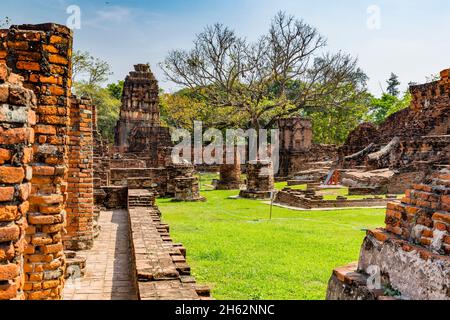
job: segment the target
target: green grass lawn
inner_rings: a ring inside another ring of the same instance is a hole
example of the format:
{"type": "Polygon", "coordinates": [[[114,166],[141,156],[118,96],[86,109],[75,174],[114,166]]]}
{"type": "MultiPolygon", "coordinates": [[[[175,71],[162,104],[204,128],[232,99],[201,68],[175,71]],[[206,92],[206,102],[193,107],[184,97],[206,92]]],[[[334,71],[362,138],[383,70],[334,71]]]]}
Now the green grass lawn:
{"type": "MultiPolygon", "coordinates": [[[[324,299],[328,282],[333,268],[358,260],[359,250],[365,234],[361,229],[377,227],[383,225],[384,209],[355,209],[336,211],[295,211],[277,207],[273,207],[273,219],[269,220],[269,206],[259,201],[227,198],[237,195],[239,191],[208,191],[212,175],[202,176],[202,195],[208,199],[206,203],[173,203],[168,199],[159,199],[158,204],[163,214],[163,220],[171,225],[171,236],[175,241],[183,243],[187,249],[188,261],[198,282],[212,286],[214,299],[324,299]]],[[[277,184],[277,188],[282,188],[284,184],[277,184]]]]}

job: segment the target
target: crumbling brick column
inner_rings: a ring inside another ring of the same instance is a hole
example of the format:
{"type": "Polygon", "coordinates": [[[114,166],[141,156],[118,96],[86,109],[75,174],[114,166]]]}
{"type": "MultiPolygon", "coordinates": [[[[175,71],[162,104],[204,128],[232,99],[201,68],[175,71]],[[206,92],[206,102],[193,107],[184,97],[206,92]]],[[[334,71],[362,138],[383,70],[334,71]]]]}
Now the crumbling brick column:
{"type": "Polygon", "coordinates": [[[240,192],[240,196],[246,198],[261,199],[265,199],[270,198],[272,193],[275,190],[274,185],[274,178],[272,160],[258,160],[256,161],[250,161],[247,165],[247,189],[240,192]]]}
{"type": "Polygon", "coordinates": [[[53,24],[31,25],[13,26],[8,30],[0,30],[0,58],[6,59],[8,65],[14,72],[23,76],[25,86],[33,90],[37,98],[37,123],[34,127],[35,131],[32,189],[30,199],[30,212],[28,216],[27,245],[25,252],[25,260],[24,269],[26,282],[24,288],[26,298],[31,300],[42,299],[60,299],[64,282],[65,260],[62,239],[65,223],[65,202],[67,198],[67,183],[65,179],[68,168],[67,154],[68,148],[68,133],[69,115],[68,100],[71,94],[71,74],[72,32],[66,27],[53,24]]]}
{"type": "Polygon", "coordinates": [[[220,167],[220,178],[215,189],[220,190],[227,190],[240,189],[241,181],[241,173],[240,152],[235,146],[234,151],[233,162],[231,163],[228,162],[226,152],[224,152],[224,163],[220,167]]]}
{"type": "Polygon", "coordinates": [[[32,159],[32,145],[35,133],[31,127],[35,122],[35,116],[36,98],[32,91],[24,88],[18,76],[10,73],[5,64],[0,64],[0,300],[15,299],[25,299],[23,291],[25,276],[23,270],[24,263],[23,255],[26,244],[25,237],[27,226],[27,214],[29,206],[28,199],[31,187],[30,183],[32,170],[29,165],[32,159]]]}
{"type": "Polygon", "coordinates": [[[66,206],[67,218],[66,234],[63,239],[65,249],[72,250],[85,250],[93,247],[93,208],[94,204],[93,197],[93,139],[92,104],[90,99],[79,99],[72,97],[70,101],[70,118],[69,141],[69,162],[68,185],[68,197],[66,206]]]}

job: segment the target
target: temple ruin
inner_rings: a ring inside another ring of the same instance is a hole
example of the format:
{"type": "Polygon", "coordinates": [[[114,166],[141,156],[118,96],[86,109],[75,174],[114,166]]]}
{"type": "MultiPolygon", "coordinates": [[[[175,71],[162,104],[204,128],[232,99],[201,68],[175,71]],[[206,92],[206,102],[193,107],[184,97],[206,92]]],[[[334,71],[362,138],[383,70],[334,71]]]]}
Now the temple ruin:
{"type": "Polygon", "coordinates": [[[415,184],[412,189],[407,191],[401,202],[393,202],[388,204],[386,214],[386,227],[382,229],[369,230],[361,248],[359,262],[348,265],[334,270],[328,286],[327,299],[336,300],[390,300],[395,299],[434,300],[449,300],[450,277],[448,273],[450,269],[450,166],[434,173],[422,184],[415,184]]]}
{"type": "Polygon", "coordinates": [[[378,126],[367,123],[361,125],[350,134],[346,142],[339,150],[339,157],[338,161],[343,183],[352,188],[363,188],[375,190],[379,193],[402,193],[407,189],[420,182],[436,170],[449,163],[450,155],[450,86],[449,69],[440,72],[440,80],[422,85],[414,85],[409,88],[413,99],[409,108],[400,111],[392,115],[384,122],[378,126]]]}
{"type": "MultiPolygon", "coordinates": [[[[117,288],[114,284],[95,298],[140,299],[211,299],[209,287],[197,284],[186,261],[186,248],[172,239],[155,201],[156,197],[169,197],[176,201],[203,201],[195,166],[189,163],[172,161],[173,146],[169,130],[161,125],[158,83],[148,65],[138,63],[125,80],[120,116],[116,129],[114,147],[98,133],[96,107],[88,97],[78,97],[72,93],[72,31],[62,25],[50,24],[22,25],[0,30],[0,300],[55,300],[74,297],[73,281],[79,281],[83,289],[102,284],[103,276],[119,277],[107,280],[125,283],[117,288]],[[109,276],[110,265],[101,271],[95,270],[97,259],[117,264],[121,271],[109,276]]],[[[327,299],[449,299],[450,241],[450,69],[441,72],[439,81],[410,87],[413,99],[410,107],[394,114],[380,125],[363,124],[353,131],[342,148],[313,144],[311,121],[297,117],[280,120],[280,180],[287,179],[289,185],[308,184],[308,191],[285,189],[276,195],[275,202],[307,209],[351,207],[387,206],[385,228],[367,231],[358,263],[334,270],[328,288],[327,299]],[[333,184],[341,183],[350,187],[350,194],[373,194],[370,198],[351,201],[343,197],[326,201],[317,193],[320,183],[333,184]],[[402,192],[407,194],[400,202],[385,194],[402,192]],[[374,269],[380,281],[377,287],[370,282],[374,269]]],[[[242,165],[247,175],[245,190],[240,190],[240,196],[252,199],[270,199],[275,193],[273,163],[269,160],[256,160],[242,165]]],[[[235,148],[234,162],[222,164],[217,189],[241,189],[241,158],[235,148]]]]}
{"type": "Polygon", "coordinates": [[[247,163],[247,174],[246,189],[240,191],[240,197],[254,199],[270,199],[275,192],[274,181],[274,177],[273,166],[272,162],[269,158],[268,160],[259,160],[251,161],[247,163]]]}
{"type": "Polygon", "coordinates": [[[277,176],[286,179],[294,178],[297,180],[308,180],[319,172],[321,178],[327,175],[337,157],[337,147],[333,145],[326,145],[313,143],[313,133],[311,120],[298,117],[279,119],[278,126],[280,133],[280,168],[277,176]]]}

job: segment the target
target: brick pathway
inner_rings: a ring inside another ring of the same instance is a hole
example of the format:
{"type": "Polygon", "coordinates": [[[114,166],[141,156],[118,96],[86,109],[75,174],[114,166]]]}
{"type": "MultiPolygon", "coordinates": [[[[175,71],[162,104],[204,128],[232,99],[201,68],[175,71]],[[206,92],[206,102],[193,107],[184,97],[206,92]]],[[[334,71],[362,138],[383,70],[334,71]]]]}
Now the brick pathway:
{"type": "Polygon", "coordinates": [[[129,224],[126,210],[101,211],[99,222],[101,229],[99,237],[95,240],[93,250],[77,252],[77,256],[86,257],[86,275],[77,282],[67,281],[63,294],[64,300],[133,300],[137,299],[137,295],[136,290],[132,276],[132,263],[129,233],[129,224]]]}

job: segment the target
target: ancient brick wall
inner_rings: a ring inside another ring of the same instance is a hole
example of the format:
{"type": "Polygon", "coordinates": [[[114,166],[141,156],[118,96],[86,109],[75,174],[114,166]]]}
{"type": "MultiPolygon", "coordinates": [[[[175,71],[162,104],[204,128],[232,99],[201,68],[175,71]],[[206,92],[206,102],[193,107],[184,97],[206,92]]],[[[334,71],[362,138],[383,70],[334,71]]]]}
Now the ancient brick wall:
{"type": "MultiPolygon", "coordinates": [[[[31,90],[25,89],[22,84],[19,76],[11,74],[6,65],[0,63],[0,300],[11,299],[24,299],[25,295],[23,291],[25,280],[29,279],[24,275],[24,266],[30,266],[24,262],[24,251],[26,246],[27,216],[29,205],[28,199],[31,189],[31,177],[32,145],[34,141],[34,130],[30,127],[35,124],[35,116],[36,98],[31,90]]],[[[35,216],[31,214],[28,218],[32,223],[35,216]]]]}
{"type": "Polygon", "coordinates": [[[24,291],[27,299],[59,299],[64,281],[65,260],[62,241],[65,222],[64,204],[67,197],[67,185],[65,178],[68,169],[67,152],[69,115],[68,100],[71,94],[71,71],[72,33],[68,28],[53,24],[31,25],[13,26],[8,30],[0,30],[0,57],[14,72],[23,76],[25,87],[32,89],[37,96],[37,123],[34,127],[35,133],[34,153],[32,167],[33,174],[31,195],[29,201],[30,207],[28,219],[27,242],[24,265],[25,279],[24,291]]]}
{"type": "MultiPolygon", "coordinates": [[[[411,159],[408,164],[412,162],[411,155],[417,153],[423,155],[422,145],[429,144],[429,139],[423,143],[417,141],[423,141],[423,136],[444,136],[450,134],[450,68],[441,72],[441,79],[437,81],[421,85],[415,85],[410,87],[410,91],[413,97],[410,107],[400,111],[392,115],[384,122],[377,127],[369,124],[363,124],[350,134],[345,144],[340,148],[339,153],[340,162],[343,167],[349,167],[366,164],[368,153],[364,153],[358,157],[354,157],[348,161],[344,161],[346,156],[356,155],[365,148],[372,144],[375,150],[379,150],[390,143],[395,137],[399,138],[400,144],[407,145],[401,149],[406,152],[397,152],[394,154],[388,154],[389,159],[382,161],[379,165],[375,165],[376,168],[397,166],[402,163],[405,164],[405,160],[411,159]],[[417,146],[417,149],[412,148],[414,142],[417,146]]],[[[439,157],[431,161],[433,163],[441,163],[439,157]]],[[[442,148],[442,143],[436,141],[438,148],[442,148]]],[[[433,153],[429,157],[425,154],[425,158],[433,158],[433,153]]],[[[372,162],[371,167],[375,167],[372,162]]]]}
{"type": "Polygon", "coordinates": [[[67,217],[66,234],[63,239],[65,248],[69,250],[85,250],[93,247],[93,206],[94,202],[93,197],[93,116],[91,100],[88,99],[72,97],[70,101],[69,151],[68,191],[68,195],[66,207],[67,217]]]}
{"type": "Polygon", "coordinates": [[[307,151],[311,148],[313,135],[312,130],[312,124],[310,120],[297,117],[294,118],[280,119],[278,125],[280,132],[280,151],[294,152],[303,151],[307,151]]]}
{"type": "Polygon", "coordinates": [[[327,298],[343,300],[358,299],[397,299],[430,300],[450,300],[450,279],[448,273],[450,267],[450,166],[445,169],[436,172],[423,183],[415,185],[412,189],[407,191],[401,202],[393,202],[388,204],[385,219],[386,227],[368,231],[361,249],[359,263],[335,269],[329,283],[327,298]],[[368,288],[370,270],[377,270],[380,277],[380,288],[368,288]],[[396,297],[385,295],[389,292],[396,292],[396,297]]]}
{"type": "Polygon", "coordinates": [[[388,205],[388,209],[386,215],[386,230],[407,240],[411,240],[433,251],[443,254],[450,254],[450,230],[449,226],[450,220],[450,187],[449,183],[450,177],[450,173],[446,172],[437,172],[432,179],[432,183],[414,185],[413,189],[407,191],[401,203],[392,203],[388,205]]]}
{"type": "Polygon", "coordinates": [[[294,118],[280,119],[278,123],[278,127],[280,131],[279,170],[276,175],[280,177],[288,177],[300,171],[312,169],[315,163],[333,161],[337,158],[337,147],[333,145],[312,144],[313,137],[312,124],[310,120],[297,117],[294,118]]]}

